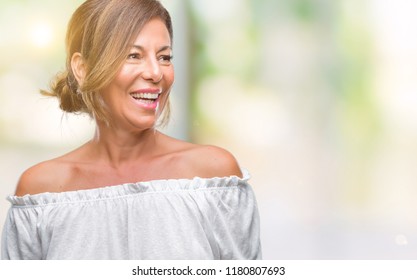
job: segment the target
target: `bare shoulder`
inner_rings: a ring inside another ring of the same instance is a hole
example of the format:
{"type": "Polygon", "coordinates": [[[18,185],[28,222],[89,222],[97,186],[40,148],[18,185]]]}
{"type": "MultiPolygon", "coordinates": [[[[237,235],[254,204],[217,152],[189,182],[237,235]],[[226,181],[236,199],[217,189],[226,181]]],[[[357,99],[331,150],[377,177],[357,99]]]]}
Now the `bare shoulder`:
{"type": "Polygon", "coordinates": [[[235,176],[242,177],[241,170],[237,161],[235,157],[228,151],[222,148],[216,146],[208,145],[198,145],[192,144],[193,146],[187,152],[186,158],[187,164],[193,173],[197,174],[197,176],[206,178],[235,176]]]}
{"type": "Polygon", "coordinates": [[[35,194],[45,192],[51,192],[56,191],[59,187],[63,172],[62,168],[62,164],[60,164],[59,160],[55,159],[39,163],[31,167],[22,173],[19,179],[16,190],[15,195],[22,196],[28,194],[35,194]]]}
{"type": "Polygon", "coordinates": [[[196,144],[177,139],[163,134],[161,134],[165,148],[164,150],[166,155],[169,155],[170,161],[165,163],[165,166],[170,165],[172,168],[167,169],[174,171],[167,177],[178,178],[190,178],[199,177],[203,178],[224,177],[234,176],[243,177],[241,169],[234,155],[225,149],[211,145],[204,145],[196,144]]]}

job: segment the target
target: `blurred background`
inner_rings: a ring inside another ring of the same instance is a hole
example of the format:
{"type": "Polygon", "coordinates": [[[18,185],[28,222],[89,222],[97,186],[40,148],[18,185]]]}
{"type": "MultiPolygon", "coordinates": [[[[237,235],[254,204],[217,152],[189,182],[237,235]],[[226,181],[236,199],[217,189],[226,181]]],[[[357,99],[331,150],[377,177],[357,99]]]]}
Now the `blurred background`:
{"type": "MultiPolygon", "coordinates": [[[[252,175],[250,182],[257,196],[261,220],[264,259],[417,259],[417,61],[417,1],[402,0],[163,0],[174,21],[174,62],[176,69],[176,84],[172,93],[173,115],[166,133],[179,138],[203,144],[213,144],[227,148],[252,175]]],[[[55,100],[40,96],[39,89],[46,88],[50,78],[64,67],[64,39],[67,21],[81,0],[0,0],[0,222],[2,227],[9,204],[4,198],[13,192],[20,174],[35,163],[60,155],[78,146],[92,136],[94,125],[87,116],[62,114],[55,100]]]]}

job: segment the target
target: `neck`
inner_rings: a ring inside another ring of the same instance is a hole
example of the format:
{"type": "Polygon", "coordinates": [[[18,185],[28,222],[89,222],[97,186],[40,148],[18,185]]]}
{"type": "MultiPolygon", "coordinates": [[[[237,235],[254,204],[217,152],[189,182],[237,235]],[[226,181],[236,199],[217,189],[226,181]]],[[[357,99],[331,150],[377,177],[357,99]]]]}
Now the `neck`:
{"type": "Polygon", "coordinates": [[[97,126],[94,137],[90,143],[93,145],[93,149],[98,159],[103,162],[108,164],[113,167],[122,166],[133,162],[145,157],[150,156],[156,147],[156,141],[159,134],[154,128],[147,129],[137,132],[132,132],[112,127],[107,126],[103,124],[97,124],[97,126]]]}

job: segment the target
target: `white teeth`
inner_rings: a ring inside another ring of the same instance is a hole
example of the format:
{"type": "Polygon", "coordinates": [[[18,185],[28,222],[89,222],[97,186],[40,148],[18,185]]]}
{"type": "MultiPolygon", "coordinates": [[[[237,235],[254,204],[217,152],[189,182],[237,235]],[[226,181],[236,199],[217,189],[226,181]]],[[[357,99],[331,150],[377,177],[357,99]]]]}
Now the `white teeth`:
{"type": "Polygon", "coordinates": [[[159,95],[158,93],[133,93],[131,94],[134,98],[147,99],[157,99],[159,95]]]}

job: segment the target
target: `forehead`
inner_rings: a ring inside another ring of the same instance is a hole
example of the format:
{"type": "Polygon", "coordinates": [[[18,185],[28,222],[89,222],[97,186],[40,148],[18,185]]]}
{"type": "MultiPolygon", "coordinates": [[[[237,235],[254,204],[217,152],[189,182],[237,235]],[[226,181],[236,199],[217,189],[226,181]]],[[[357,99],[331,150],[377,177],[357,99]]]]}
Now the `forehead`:
{"type": "Polygon", "coordinates": [[[134,45],[141,45],[141,46],[154,44],[158,44],[171,45],[171,41],[170,37],[169,32],[163,20],[158,18],[154,18],[147,22],[139,32],[134,41],[134,45]]]}

